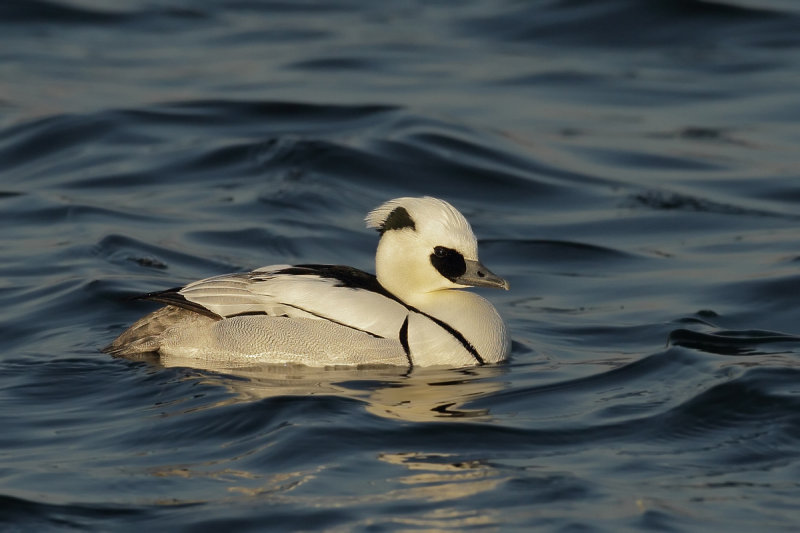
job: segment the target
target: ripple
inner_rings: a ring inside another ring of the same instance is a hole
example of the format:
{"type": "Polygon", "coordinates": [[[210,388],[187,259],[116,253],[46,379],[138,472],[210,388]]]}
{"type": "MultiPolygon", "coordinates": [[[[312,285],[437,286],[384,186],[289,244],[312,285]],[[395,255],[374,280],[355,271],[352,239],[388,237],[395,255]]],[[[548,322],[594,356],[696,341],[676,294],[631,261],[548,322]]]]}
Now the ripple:
{"type": "Polygon", "coordinates": [[[384,114],[394,112],[398,107],[386,105],[329,105],[284,101],[234,101],[233,100],[194,100],[157,105],[146,109],[135,109],[126,111],[125,116],[151,124],[192,124],[208,126],[230,126],[236,128],[245,125],[261,125],[261,132],[278,131],[288,128],[293,131],[325,131],[329,128],[351,127],[364,120],[372,120],[384,114]]]}
{"type": "Polygon", "coordinates": [[[462,21],[463,31],[508,41],[541,42],[609,47],[683,46],[690,44],[697,45],[713,38],[732,37],[728,34],[734,28],[742,40],[749,36],[748,30],[768,22],[775,33],[788,37],[791,33],[789,20],[796,19],[796,14],[787,10],[780,12],[729,2],[717,2],[711,3],[693,0],[675,3],[669,0],[654,0],[645,6],[632,0],[621,0],[600,5],[590,2],[558,2],[545,6],[525,6],[493,16],[467,18],[462,21]]]}
{"type": "Polygon", "coordinates": [[[734,205],[721,203],[702,198],[682,194],[651,190],[632,195],[627,205],[634,206],[643,206],[658,210],[670,210],[738,215],[782,217],[787,215],[741,207],[734,205]]]}
{"type": "Polygon", "coordinates": [[[650,438],[671,441],[679,441],[684,444],[678,450],[661,452],[674,454],[689,453],[701,456],[712,467],[727,465],[741,469],[759,465],[765,468],[774,468],[782,464],[789,458],[799,454],[788,444],[796,434],[800,419],[797,414],[800,403],[796,395],[776,394],[775,389],[798,378],[800,371],[774,368],[755,368],[746,371],[743,375],[733,380],[713,386],[699,393],[686,402],[642,425],[649,428],[650,438]],[[710,448],[716,449],[713,455],[702,453],[710,448]]]}
{"type": "Polygon", "coordinates": [[[642,261],[648,259],[643,256],[611,248],[588,243],[569,241],[522,239],[507,240],[503,239],[487,239],[480,242],[493,254],[513,256],[519,260],[534,261],[559,264],[568,263],[581,263],[581,262],[606,265],[610,267],[613,262],[617,267],[619,262],[642,261]]]}
{"type": "Polygon", "coordinates": [[[0,131],[0,157],[4,168],[10,170],[32,162],[40,162],[43,158],[51,157],[68,150],[78,151],[87,142],[109,136],[115,128],[114,121],[101,115],[94,116],[60,115],[30,122],[0,131]]]}
{"type": "Polygon", "coordinates": [[[287,66],[287,68],[296,69],[305,69],[319,71],[319,70],[342,71],[361,71],[359,70],[373,71],[378,70],[380,63],[370,59],[362,57],[322,57],[324,58],[311,59],[295,62],[287,66]]]}
{"type": "Polygon", "coordinates": [[[21,24],[30,23],[80,24],[95,24],[112,23],[124,21],[128,17],[125,13],[93,9],[63,3],[57,1],[32,0],[24,2],[9,4],[4,4],[0,9],[0,19],[5,23],[17,23],[21,24]]]}
{"type": "Polygon", "coordinates": [[[72,529],[81,530],[105,527],[110,520],[123,520],[133,522],[146,517],[148,513],[128,506],[95,505],[56,504],[37,501],[38,496],[32,496],[28,499],[9,495],[0,495],[0,520],[8,524],[12,523],[38,530],[63,529],[72,529]]]}
{"type": "Polygon", "coordinates": [[[671,331],[669,338],[670,344],[723,355],[759,355],[781,353],[791,353],[800,349],[800,336],[764,331],[753,330],[747,331],[723,331],[712,333],[704,333],[683,329],[671,331]]]}
{"type": "Polygon", "coordinates": [[[156,245],[123,235],[107,235],[94,248],[93,253],[112,263],[132,268],[131,262],[143,267],[154,268],[161,270],[167,269],[172,265],[186,265],[195,268],[200,268],[212,271],[236,268],[228,264],[180,252],[173,249],[156,245]]]}

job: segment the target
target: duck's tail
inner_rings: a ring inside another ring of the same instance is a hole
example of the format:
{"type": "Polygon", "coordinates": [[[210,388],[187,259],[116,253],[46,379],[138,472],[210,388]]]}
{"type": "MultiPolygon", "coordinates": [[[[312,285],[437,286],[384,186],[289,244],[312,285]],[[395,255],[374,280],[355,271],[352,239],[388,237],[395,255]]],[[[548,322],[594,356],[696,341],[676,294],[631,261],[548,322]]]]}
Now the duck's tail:
{"type": "Polygon", "coordinates": [[[161,336],[164,331],[178,322],[196,313],[190,310],[168,305],[141,318],[120,335],[110,344],[102,348],[103,352],[116,356],[130,356],[148,353],[158,352],[161,344],[161,336]]]}

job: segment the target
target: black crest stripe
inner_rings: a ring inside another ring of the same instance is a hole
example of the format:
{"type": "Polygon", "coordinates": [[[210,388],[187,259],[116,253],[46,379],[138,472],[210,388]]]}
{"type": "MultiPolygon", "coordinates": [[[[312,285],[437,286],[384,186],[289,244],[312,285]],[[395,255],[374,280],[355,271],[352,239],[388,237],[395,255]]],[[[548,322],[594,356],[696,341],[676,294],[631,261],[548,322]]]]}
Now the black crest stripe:
{"type": "Polygon", "coordinates": [[[402,207],[397,207],[388,215],[382,225],[380,226],[379,231],[382,235],[385,231],[392,230],[397,230],[407,228],[414,230],[416,229],[415,224],[413,220],[406,209],[402,207]]]}

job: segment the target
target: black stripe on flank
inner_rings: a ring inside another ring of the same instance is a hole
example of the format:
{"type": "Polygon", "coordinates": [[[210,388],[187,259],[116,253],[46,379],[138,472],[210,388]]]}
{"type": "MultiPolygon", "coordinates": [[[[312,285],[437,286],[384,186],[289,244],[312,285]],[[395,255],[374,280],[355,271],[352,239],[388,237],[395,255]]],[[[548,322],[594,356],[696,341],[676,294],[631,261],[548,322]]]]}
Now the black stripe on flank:
{"type": "MultiPolygon", "coordinates": [[[[314,313],[300,307],[285,303],[281,303],[285,306],[300,310],[319,319],[334,323],[338,325],[364,333],[376,338],[385,338],[381,336],[366,330],[361,329],[338,321],[322,315],[314,313]]],[[[300,318],[298,317],[289,317],[286,315],[270,315],[269,313],[262,311],[247,311],[239,313],[223,316],[215,315],[219,319],[225,319],[248,316],[266,316],[276,318],[300,318]]]]}
{"type": "Polygon", "coordinates": [[[183,288],[175,288],[164,291],[160,291],[144,294],[133,298],[153,301],[185,309],[216,320],[221,320],[223,317],[201,305],[186,299],[179,291],[183,288]]]}
{"type": "Polygon", "coordinates": [[[406,356],[409,362],[410,367],[413,367],[413,361],[410,354],[410,348],[409,344],[408,337],[409,315],[407,315],[403,324],[400,329],[399,334],[399,340],[404,350],[406,356]]]}
{"type": "MultiPolygon", "coordinates": [[[[281,303],[283,305],[294,308],[309,314],[319,319],[334,323],[343,327],[344,327],[367,334],[375,338],[385,338],[380,335],[350,325],[330,318],[326,316],[314,313],[300,307],[285,303],[281,303]]],[[[293,318],[299,318],[298,316],[293,318]]]]}

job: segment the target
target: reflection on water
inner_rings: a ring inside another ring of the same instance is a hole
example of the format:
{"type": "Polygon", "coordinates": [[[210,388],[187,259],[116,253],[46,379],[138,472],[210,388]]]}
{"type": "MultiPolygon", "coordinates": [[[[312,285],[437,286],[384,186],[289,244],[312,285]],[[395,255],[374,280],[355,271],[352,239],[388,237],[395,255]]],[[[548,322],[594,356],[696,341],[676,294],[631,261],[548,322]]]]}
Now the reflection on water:
{"type": "Polygon", "coordinates": [[[421,422],[448,419],[490,419],[489,409],[469,408],[468,403],[503,389],[506,385],[500,378],[507,373],[508,367],[503,365],[478,367],[469,369],[431,368],[409,370],[404,367],[362,367],[355,369],[349,367],[318,369],[296,365],[271,365],[241,366],[221,365],[211,361],[171,357],[153,357],[149,361],[164,367],[188,367],[213,372],[204,375],[202,381],[227,388],[235,396],[216,405],[251,401],[280,396],[332,395],[364,402],[366,411],[377,416],[414,422],[421,422]]]}
{"type": "MultiPolygon", "coordinates": [[[[391,465],[407,469],[407,473],[386,480],[386,491],[382,486],[363,494],[345,494],[307,495],[302,493],[303,486],[318,480],[327,468],[319,467],[313,471],[301,471],[281,473],[259,480],[256,486],[236,485],[236,478],[245,483],[253,481],[252,474],[244,472],[216,472],[214,476],[223,477],[232,482],[228,489],[230,502],[237,501],[243,497],[264,503],[311,508],[368,507],[397,507],[402,509],[404,505],[424,503],[431,506],[429,510],[422,509],[413,519],[402,512],[393,515],[390,509],[379,521],[416,528],[453,529],[496,525],[500,518],[497,511],[489,509],[465,509],[457,505],[460,500],[492,492],[510,478],[483,462],[459,462],[457,457],[444,454],[398,454],[384,453],[378,458],[391,465]]],[[[367,518],[361,525],[376,525],[376,520],[367,518]]],[[[188,477],[185,473],[179,472],[180,477],[188,477]]]]}
{"type": "MultiPolygon", "coordinates": [[[[236,465],[242,458],[162,465],[147,472],[154,477],[192,479],[224,484],[229,495],[222,502],[240,502],[243,498],[265,503],[310,508],[387,507],[379,520],[362,519],[362,527],[386,523],[402,527],[441,529],[456,529],[492,526],[502,522],[498,512],[490,508],[472,509],[459,505],[464,499],[491,493],[510,479],[508,473],[494,467],[488,459],[434,451],[397,451],[384,449],[370,452],[352,450],[373,466],[376,462],[388,465],[394,473],[371,490],[355,493],[329,491],[322,495],[312,487],[342,465],[323,463],[312,469],[292,469],[274,465],[278,472],[268,475],[236,465]],[[404,510],[393,512],[395,506],[401,509],[411,503],[424,506],[411,518],[404,510]]],[[[325,369],[277,365],[226,367],[208,363],[202,367],[199,379],[203,384],[225,387],[233,396],[202,406],[207,409],[283,396],[331,396],[360,401],[368,414],[411,423],[421,423],[448,420],[488,421],[492,418],[489,409],[470,408],[469,403],[504,389],[507,385],[503,380],[509,369],[505,366],[490,366],[465,369],[428,368],[410,371],[406,368],[390,367],[325,369]]],[[[185,367],[188,361],[149,355],[148,363],[156,367],[185,367]]],[[[158,506],[212,503],[183,496],[179,498],[153,501],[158,506]]],[[[276,435],[264,435],[265,442],[250,445],[247,454],[256,454],[270,446],[276,435]]],[[[191,373],[185,379],[198,380],[198,363],[193,360],[191,373]]],[[[316,439],[325,439],[325,431],[321,429],[316,439]]]]}

